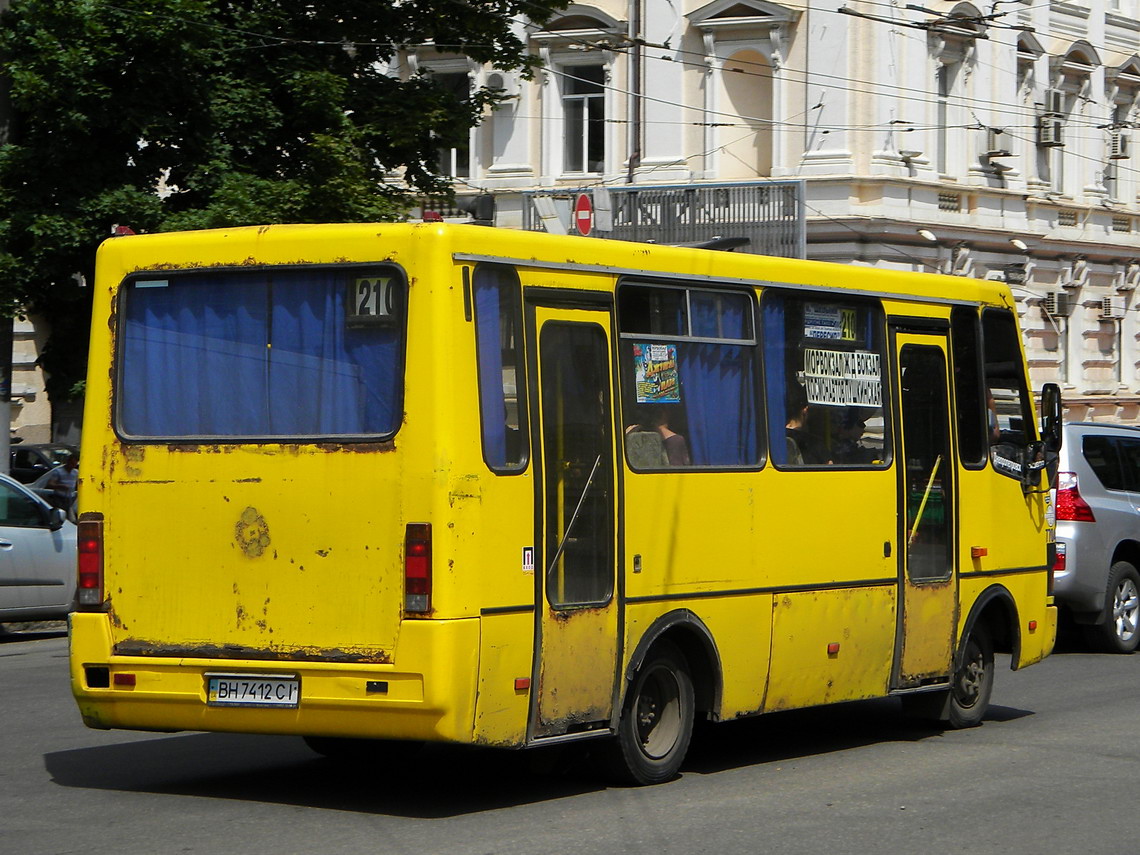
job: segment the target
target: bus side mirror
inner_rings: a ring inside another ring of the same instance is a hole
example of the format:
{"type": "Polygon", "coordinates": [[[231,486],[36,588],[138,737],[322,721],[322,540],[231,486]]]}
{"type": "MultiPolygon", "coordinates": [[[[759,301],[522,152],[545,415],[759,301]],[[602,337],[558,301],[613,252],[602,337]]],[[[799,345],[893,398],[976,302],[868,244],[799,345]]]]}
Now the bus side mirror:
{"type": "Polygon", "coordinates": [[[1062,409],[1060,387],[1054,383],[1045,383],[1042,389],[1041,408],[1042,427],[1041,434],[1046,452],[1055,454],[1060,451],[1062,444],[1062,409]]]}

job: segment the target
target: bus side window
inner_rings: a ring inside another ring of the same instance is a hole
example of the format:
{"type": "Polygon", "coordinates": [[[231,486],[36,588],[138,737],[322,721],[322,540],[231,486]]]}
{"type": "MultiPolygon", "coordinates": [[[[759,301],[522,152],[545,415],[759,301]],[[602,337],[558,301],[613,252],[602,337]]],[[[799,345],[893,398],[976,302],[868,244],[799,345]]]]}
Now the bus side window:
{"type": "Polygon", "coordinates": [[[838,303],[829,295],[798,296],[773,291],[766,292],[762,304],[770,457],[779,468],[827,466],[852,467],[886,466],[890,459],[883,405],[883,371],[885,364],[882,310],[867,301],[847,300],[838,303]]]}
{"type": "Polygon", "coordinates": [[[952,340],[954,396],[959,452],[962,463],[969,468],[979,468],[985,465],[988,455],[987,425],[989,412],[986,406],[986,397],[983,393],[979,320],[977,310],[969,307],[954,307],[951,316],[951,336],[952,340]]]}
{"type": "Polygon", "coordinates": [[[988,309],[982,315],[985,390],[987,397],[987,434],[990,456],[996,471],[1009,477],[1020,479],[1021,473],[1020,460],[1030,442],[1036,439],[1032,409],[1024,377],[1020,337],[1012,313],[1004,310],[988,309]]]}
{"type": "Polygon", "coordinates": [[[521,290],[515,269],[505,265],[480,264],[474,269],[473,284],[479,396],[484,461],[493,471],[518,472],[525,470],[528,447],[523,419],[525,411],[521,398],[525,385],[521,352],[521,290]]]}
{"type": "Polygon", "coordinates": [[[745,293],[628,283],[618,290],[620,346],[626,457],[633,470],[662,470],[696,466],[719,467],[755,466],[759,462],[756,367],[757,352],[752,299],[745,293]]]}

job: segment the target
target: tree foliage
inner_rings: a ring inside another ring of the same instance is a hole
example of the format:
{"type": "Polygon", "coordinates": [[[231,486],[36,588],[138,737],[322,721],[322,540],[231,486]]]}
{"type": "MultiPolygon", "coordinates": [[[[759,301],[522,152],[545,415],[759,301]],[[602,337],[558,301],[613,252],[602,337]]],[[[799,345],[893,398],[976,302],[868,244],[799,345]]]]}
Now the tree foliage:
{"type": "MultiPolygon", "coordinates": [[[[282,222],[347,222],[397,219],[407,209],[409,192],[448,193],[450,185],[434,171],[438,149],[460,145],[498,94],[482,89],[464,100],[423,74],[400,80],[388,66],[400,47],[426,44],[529,76],[536,63],[510,24],[517,13],[542,24],[566,0],[309,0],[13,0],[0,20],[0,78],[8,77],[11,114],[8,141],[0,147],[0,314],[28,305],[52,316],[83,311],[86,293],[76,285],[75,273],[91,278],[95,248],[116,223],[149,232],[282,222]]],[[[48,348],[59,360],[55,389],[70,389],[75,381],[64,342],[48,348]]]]}

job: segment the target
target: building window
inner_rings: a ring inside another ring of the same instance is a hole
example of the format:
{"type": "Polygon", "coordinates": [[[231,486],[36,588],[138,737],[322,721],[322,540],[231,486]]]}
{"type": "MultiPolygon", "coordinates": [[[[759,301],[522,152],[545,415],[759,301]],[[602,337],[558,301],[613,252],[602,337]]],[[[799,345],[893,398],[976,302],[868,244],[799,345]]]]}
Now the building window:
{"type": "Polygon", "coordinates": [[[604,171],[605,161],[605,70],[603,65],[577,65],[562,68],[562,102],[564,122],[564,172],[596,173],[604,171]]]}
{"type": "MultiPolygon", "coordinates": [[[[438,174],[455,177],[471,177],[471,154],[469,141],[464,141],[462,145],[452,148],[439,148],[438,153],[438,174]]],[[[466,104],[470,97],[470,77],[465,71],[457,73],[434,73],[433,78],[435,83],[453,95],[458,102],[466,104]]]]}
{"type": "Polygon", "coordinates": [[[941,63],[937,66],[936,77],[936,128],[937,140],[936,167],[939,174],[946,174],[948,166],[947,150],[948,146],[949,102],[956,67],[941,63]]]}

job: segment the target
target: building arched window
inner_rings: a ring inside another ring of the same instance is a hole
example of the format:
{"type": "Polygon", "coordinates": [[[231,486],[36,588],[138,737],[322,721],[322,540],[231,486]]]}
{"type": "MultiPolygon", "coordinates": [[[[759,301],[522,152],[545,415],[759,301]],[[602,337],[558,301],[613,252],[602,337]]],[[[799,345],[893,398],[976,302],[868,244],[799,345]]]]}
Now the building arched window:
{"type": "Polygon", "coordinates": [[[716,0],[687,14],[693,26],[703,34],[708,78],[705,88],[705,175],[733,179],[767,177],[781,161],[780,140],[775,120],[783,113],[779,71],[800,12],[765,0],[716,0]]]}
{"type": "Polygon", "coordinates": [[[1100,161],[1100,152],[1093,153],[1091,136],[1085,126],[1093,123],[1088,112],[1092,99],[1092,76],[1101,63],[1095,49],[1086,42],[1077,42],[1064,55],[1050,59],[1049,88],[1045,90],[1038,130],[1038,173],[1047,178],[1050,191],[1065,196],[1076,196],[1080,187],[1090,183],[1091,175],[1086,176],[1089,165],[1100,161]]]}
{"type": "Polygon", "coordinates": [[[772,99],[772,68],[764,56],[755,50],[742,50],[730,56],[719,73],[723,96],[717,154],[717,176],[726,179],[765,177],[771,175],[773,130],[772,99]]]}
{"type": "Polygon", "coordinates": [[[608,46],[616,39],[621,40],[627,24],[592,6],[570,4],[562,15],[529,36],[537,44],[545,62],[542,98],[542,172],[548,176],[574,178],[617,170],[620,147],[613,120],[619,112],[617,91],[612,84],[615,54],[608,46]]]}
{"type": "Polygon", "coordinates": [[[933,22],[928,32],[928,49],[933,62],[934,128],[934,164],[939,176],[957,176],[966,173],[969,148],[965,129],[975,123],[968,110],[969,92],[969,79],[975,57],[975,40],[984,34],[984,28],[978,23],[981,13],[971,3],[959,3],[948,15],[933,22]]]}
{"type": "Polygon", "coordinates": [[[1135,197],[1134,165],[1132,129],[1140,111],[1140,57],[1133,55],[1128,61],[1118,67],[1106,70],[1106,94],[1110,112],[1104,143],[1104,184],[1108,201],[1123,203],[1135,197]]]}

